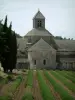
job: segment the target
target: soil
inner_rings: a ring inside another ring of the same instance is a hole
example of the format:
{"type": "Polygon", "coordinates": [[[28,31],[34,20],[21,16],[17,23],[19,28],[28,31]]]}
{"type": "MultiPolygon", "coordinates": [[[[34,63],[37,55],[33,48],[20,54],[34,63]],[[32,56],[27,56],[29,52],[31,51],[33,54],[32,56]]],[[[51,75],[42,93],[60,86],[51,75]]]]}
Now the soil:
{"type": "Polygon", "coordinates": [[[10,83],[3,85],[3,86],[0,91],[0,96],[2,96],[7,95],[7,91],[10,86],[11,86],[12,82],[8,82],[10,83]]]}
{"type": "Polygon", "coordinates": [[[23,95],[24,97],[25,91],[25,86],[26,80],[26,76],[24,76],[24,78],[21,83],[20,85],[15,92],[12,98],[14,100],[22,100],[23,95]]]}
{"type": "Polygon", "coordinates": [[[55,98],[55,100],[62,100],[59,94],[55,91],[53,86],[52,85],[45,76],[43,72],[43,75],[47,85],[48,85],[52,93],[55,98]]]}
{"type": "Polygon", "coordinates": [[[58,83],[62,85],[64,89],[68,91],[68,93],[72,94],[70,95],[73,96],[75,99],[75,93],[74,93],[65,86],[62,82],[57,79],[49,72],[48,72],[53,79],[58,83]]]}
{"type": "Polygon", "coordinates": [[[33,74],[33,84],[32,91],[34,98],[34,100],[43,100],[41,94],[40,89],[37,78],[36,71],[34,71],[33,74]]]}

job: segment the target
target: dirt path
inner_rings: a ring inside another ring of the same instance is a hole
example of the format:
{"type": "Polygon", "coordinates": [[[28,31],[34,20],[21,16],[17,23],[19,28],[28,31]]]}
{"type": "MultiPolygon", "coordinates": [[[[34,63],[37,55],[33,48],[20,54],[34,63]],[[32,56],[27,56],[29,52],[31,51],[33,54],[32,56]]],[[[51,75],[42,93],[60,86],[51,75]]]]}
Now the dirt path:
{"type": "Polygon", "coordinates": [[[55,98],[55,100],[62,100],[59,94],[55,91],[53,86],[52,85],[48,80],[44,74],[44,72],[42,72],[47,85],[48,85],[52,93],[55,98]]]}
{"type": "Polygon", "coordinates": [[[27,76],[25,76],[20,85],[15,92],[12,98],[14,100],[22,100],[23,95],[24,97],[25,89],[26,77],[27,76]]]}
{"type": "Polygon", "coordinates": [[[73,96],[75,99],[75,93],[74,93],[65,86],[62,82],[57,79],[49,72],[48,72],[53,79],[58,83],[63,86],[64,89],[68,91],[68,93],[72,94],[70,95],[73,96]]]}
{"type": "Polygon", "coordinates": [[[34,71],[33,74],[33,86],[32,91],[34,98],[34,100],[43,100],[41,95],[39,86],[37,78],[36,71],[34,71]]]}
{"type": "Polygon", "coordinates": [[[5,84],[0,84],[0,93],[2,89],[5,84]]]}
{"type": "Polygon", "coordinates": [[[12,82],[8,82],[10,83],[3,85],[3,86],[0,91],[0,96],[3,96],[8,94],[8,91],[7,91],[10,86],[11,88],[12,82]]]}

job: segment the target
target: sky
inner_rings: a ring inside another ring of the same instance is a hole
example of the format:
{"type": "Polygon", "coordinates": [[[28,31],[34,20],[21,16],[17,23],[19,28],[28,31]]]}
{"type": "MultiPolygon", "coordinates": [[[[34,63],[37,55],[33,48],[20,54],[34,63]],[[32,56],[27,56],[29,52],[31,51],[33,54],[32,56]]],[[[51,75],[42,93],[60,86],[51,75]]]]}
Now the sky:
{"type": "Polygon", "coordinates": [[[6,15],[8,16],[8,26],[11,21],[12,21],[12,29],[16,31],[15,32],[21,35],[22,36],[23,36],[29,31],[33,28],[33,21],[32,19],[37,12],[39,8],[40,10],[45,17],[46,18],[45,21],[46,22],[45,25],[46,29],[51,32],[54,36],[60,36],[68,38],[74,38],[75,40],[75,0],[0,0],[0,20],[3,19],[3,22],[6,15]]]}

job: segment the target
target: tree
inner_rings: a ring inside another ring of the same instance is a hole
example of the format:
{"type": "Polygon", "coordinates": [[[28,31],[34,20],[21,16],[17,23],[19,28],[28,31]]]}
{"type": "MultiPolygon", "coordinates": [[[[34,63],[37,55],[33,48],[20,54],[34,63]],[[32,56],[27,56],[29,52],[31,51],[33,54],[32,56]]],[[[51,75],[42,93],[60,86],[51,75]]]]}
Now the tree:
{"type": "Polygon", "coordinates": [[[7,31],[7,17],[6,15],[5,21],[0,33],[0,37],[1,43],[0,41],[1,45],[0,46],[1,50],[0,48],[1,53],[0,51],[1,58],[1,62],[5,72],[7,70],[6,65],[7,65],[7,61],[6,60],[8,55],[7,54],[8,50],[7,39],[6,35],[7,31]]]}
{"type": "Polygon", "coordinates": [[[12,23],[10,23],[10,25],[8,29],[7,36],[7,44],[9,49],[7,62],[8,66],[7,69],[9,69],[12,73],[12,71],[16,66],[17,52],[17,44],[15,32],[12,32],[12,23]]]}
{"type": "Polygon", "coordinates": [[[3,27],[3,31],[2,29],[3,32],[7,32],[7,22],[8,18],[7,20],[7,15],[6,15],[3,27]]]}
{"type": "Polygon", "coordinates": [[[6,16],[4,24],[2,28],[2,31],[0,33],[0,58],[2,65],[3,69],[4,67],[4,72],[7,72],[8,70],[9,69],[12,73],[12,69],[16,67],[16,62],[17,48],[17,44],[15,32],[12,31],[12,23],[10,23],[9,29],[7,26],[7,16],[6,16]]]}
{"type": "Polygon", "coordinates": [[[64,39],[60,36],[55,36],[54,38],[59,40],[63,40],[64,39]]]}
{"type": "Polygon", "coordinates": [[[12,61],[12,67],[10,67],[10,71],[12,72],[12,68],[13,70],[16,66],[17,54],[17,43],[16,36],[15,32],[13,33],[12,33],[11,46],[11,51],[12,55],[11,53],[12,57],[11,55],[12,61]]]}

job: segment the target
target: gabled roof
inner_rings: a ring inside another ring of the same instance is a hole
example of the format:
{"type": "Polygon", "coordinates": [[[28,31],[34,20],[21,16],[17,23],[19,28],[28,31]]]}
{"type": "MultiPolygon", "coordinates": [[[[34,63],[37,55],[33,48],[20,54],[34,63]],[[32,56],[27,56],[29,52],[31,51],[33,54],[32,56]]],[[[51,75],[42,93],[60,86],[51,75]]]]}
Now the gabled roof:
{"type": "Polygon", "coordinates": [[[53,48],[46,42],[41,38],[41,39],[30,48],[29,47],[28,51],[37,50],[37,51],[40,50],[56,50],[53,48]]]}
{"type": "Polygon", "coordinates": [[[44,15],[43,15],[39,10],[33,18],[34,19],[45,19],[44,15]]]}

